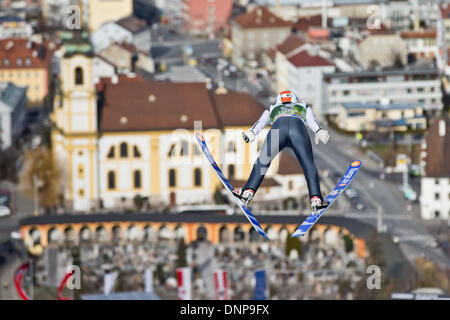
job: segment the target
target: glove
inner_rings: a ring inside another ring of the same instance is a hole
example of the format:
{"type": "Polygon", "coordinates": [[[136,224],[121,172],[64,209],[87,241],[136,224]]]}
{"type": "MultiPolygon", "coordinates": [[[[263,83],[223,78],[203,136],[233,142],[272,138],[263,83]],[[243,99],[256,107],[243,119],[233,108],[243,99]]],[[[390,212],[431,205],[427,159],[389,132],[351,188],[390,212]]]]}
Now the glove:
{"type": "Polygon", "coordinates": [[[323,144],[325,144],[329,141],[330,137],[328,130],[320,129],[316,132],[315,137],[315,143],[316,145],[319,143],[319,139],[323,144]]]}
{"type": "Polygon", "coordinates": [[[247,131],[242,133],[244,141],[247,143],[252,142],[254,141],[256,137],[255,133],[251,130],[249,130],[247,131]]]}

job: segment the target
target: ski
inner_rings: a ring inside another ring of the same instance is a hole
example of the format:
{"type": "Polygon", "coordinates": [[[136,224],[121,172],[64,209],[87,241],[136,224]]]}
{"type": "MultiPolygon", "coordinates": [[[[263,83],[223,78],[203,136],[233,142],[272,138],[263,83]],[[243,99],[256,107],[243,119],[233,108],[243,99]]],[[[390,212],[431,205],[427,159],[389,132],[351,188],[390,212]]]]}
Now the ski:
{"type": "Polygon", "coordinates": [[[242,205],[233,192],[234,189],[217,164],[211,154],[206,144],[204,136],[200,133],[196,133],[196,138],[204,154],[222,183],[233,199],[243,212],[249,221],[258,233],[262,235],[265,239],[270,240],[266,234],[248,207],[242,205]]]}
{"type": "Polygon", "coordinates": [[[326,196],[325,201],[328,202],[328,206],[322,209],[316,213],[311,213],[295,231],[290,237],[296,237],[305,235],[308,231],[319,219],[334,202],[341,193],[343,193],[355,176],[361,166],[361,161],[356,160],[351,162],[344,176],[340,180],[334,189],[326,196]]]}

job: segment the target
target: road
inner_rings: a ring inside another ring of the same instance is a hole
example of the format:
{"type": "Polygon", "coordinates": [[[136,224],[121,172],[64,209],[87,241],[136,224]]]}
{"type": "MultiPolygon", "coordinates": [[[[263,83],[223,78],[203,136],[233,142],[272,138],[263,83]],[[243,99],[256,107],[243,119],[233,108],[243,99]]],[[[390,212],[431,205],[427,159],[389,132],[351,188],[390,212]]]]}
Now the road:
{"type": "Polygon", "coordinates": [[[413,206],[413,211],[408,212],[406,208],[409,202],[404,198],[400,188],[400,184],[380,179],[379,176],[382,171],[374,161],[370,159],[357,148],[353,140],[341,136],[331,131],[332,140],[326,145],[320,144],[314,148],[316,163],[320,171],[326,170],[343,174],[351,160],[362,160],[363,165],[351,186],[361,194],[365,202],[372,205],[355,217],[376,227],[378,221],[374,218],[373,209],[380,205],[385,219],[383,223],[387,228],[386,232],[393,238],[398,237],[399,245],[405,255],[411,262],[420,257],[427,257],[441,267],[450,268],[450,259],[438,248],[433,248],[434,239],[426,229],[423,223],[417,216],[418,205],[413,206]],[[364,213],[373,212],[365,218],[364,213]]]}

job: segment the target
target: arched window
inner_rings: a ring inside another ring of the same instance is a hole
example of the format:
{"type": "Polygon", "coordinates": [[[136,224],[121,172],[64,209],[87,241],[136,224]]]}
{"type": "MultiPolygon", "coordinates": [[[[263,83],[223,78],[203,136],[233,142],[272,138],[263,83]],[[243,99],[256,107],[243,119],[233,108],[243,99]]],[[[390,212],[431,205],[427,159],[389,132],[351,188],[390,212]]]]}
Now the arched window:
{"type": "Polygon", "coordinates": [[[141,154],[137,146],[135,144],[133,147],[133,156],[136,158],[140,158],[141,156],[141,154]]]}
{"type": "Polygon", "coordinates": [[[138,189],[141,188],[141,171],[139,170],[135,170],[133,175],[134,177],[134,188],[138,189]]]}
{"type": "Polygon", "coordinates": [[[176,185],[176,173],[175,169],[170,169],[169,172],[169,187],[175,187],[176,185]]]}
{"type": "Polygon", "coordinates": [[[235,175],[235,166],[233,164],[229,164],[231,165],[228,165],[228,178],[230,179],[234,179],[235,175]]]}
{"type": "Polygon", "coordinates": [[[83,164],[79,164],[78,167],[78,178],[80,178],[80,179],[84,178],[84,168],[83,164]]]}
{"type": "Polygon", "coordinates": [[[75,84],[78,85],[82,85],[83,83],[83,69],[81,67],[77,67],[75,70],[75,84]]]}
{"type": "Polygon", "coordinates": [[[113,146],[111,146],[109,151],[107,155],[107,158],[114,158],[115,156],[115,147],[113,146]]]}
{"type": "Polygon", "coordinates": [[[176,145],[175,144],[171,145],[171,146],[168,153],[168,157],[172,157],[175,156],[175,151],[176,145]]]}
{"type": "Polygon", "coordinates": [[[124,142],[120,144],[120,157],[124,158],[128,157],[128,147],[127,143],[124,142]]]}
{"type": "Polygon", "coordinates": [[[108,189],[114,189],[116,188],[115,173],[116,172],[110,171],[108,173],[108,189]]]}
{"type": "Polygon", "coordinates": [[[185,156],[189,155],[189,146],[188,142],[184,141],[181,142],[180,156],[185,156]]]}
{"type": "Polygon", "coordinates": [[[194,186],[198,187],[202,185],[202,173],[200,168],[196,168],[194,171],[194,186]]]}

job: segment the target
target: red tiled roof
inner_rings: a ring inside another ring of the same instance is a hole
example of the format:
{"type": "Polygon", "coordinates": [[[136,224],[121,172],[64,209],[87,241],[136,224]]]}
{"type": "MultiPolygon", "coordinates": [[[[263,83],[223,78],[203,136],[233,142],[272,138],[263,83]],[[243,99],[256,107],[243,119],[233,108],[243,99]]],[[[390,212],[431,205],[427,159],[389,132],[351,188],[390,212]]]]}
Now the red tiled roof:
{"type": "Polygon", "coordinates": [[[426,143],[427,147],[426,152],[427,155],[425,159],[426,163],[425,170],[426,176],[437,177],[450,177],[450,119],[436,118],[433,121],[426,134],[426,143]],[[442,120],[445,125],[445,133],[442,137],[440,134],[442,120]]]}
{"type": "Polygon", "coordinates": [[[401,36],[403,39],[407,39],[426,38],[436,38],[437,34],[436,28],[431,30],[427,30],[418,32],[416,31],[407,31],[401,32],[401,36]]]}
{"type": "Polygon", "coordinates": [[[102,131],[131,131],[154,130],[193,129],[194,121],[202,121],[202,129],[221,128],[225,126],[237,126],[252,125],[260,116],[264,109],[261,105],[248,94],[232,92],[225,94],[213,94],[208,91],[204,83],[182,83],[160,82],[148,82],[140,77],[130,78],[123,76],[118,78],[118,82],[114,84],[110,79],[102,78],[97,86],[103,97],[103,102],[101,108],[100,126],[102,131]]]}
{"type": "Polygon", "coordinates": [[[323,58],[318,55],[314,56],[312,56],[306,51],[308,50],[304,50],[300,52],[289,58],[288,61],[297,67],[306,67],[327,66],[333,66],[333,64],[327,60],[323,58]]]}
{"type": "Polygon", "coordinates": [[[219,117],[220,121],[223,126],[244,126],[251,125],[258,120],[265,109],[263,105],[262,105],[249,94],[241,92],[230,92],[226,94],[216,94],[212,95],[215,108],[219,117]]]}
{"type": "Polygon", "coordinates": [[[0,68],[49,68],[51,62],[51,58],[53,54],[53,50],[50,50],[47,44],[40,44],[24,39],[2,39],[0,42],[0,68]],[[9,63],[5,66],[5,58],[9,63]]]}
{"type": "Polygon", "coordinates": [[[442,4],[438,7],[440,8],[441,16],[444,19],[450,19],[450,5],[448,4],[442,4]]]}
{"type": "Polygon", "coordinates": [[[270,10],[263,6],[259,6],[251,11],[240,15],[236,17],[233,21],[239,25],[243,28],[260,28],[283,27],[290,27],[292,23],[289,21],[284,20],[273,14],[270,10]]]}
{"type": "Polygon", "coordinates": [[[137,33],[147,28],[147,24],[145,20],[141,19],[138,18],[132,15],[127,17],[126,17],[116,21],[116,23],[132,33],[137,33]]]}
{"type": "Polygon", "coordinates": [[[277,46],[278,51],[286,55],[287,54],[300,47],[306,43],[297,36],[292,34],[285,39],[282,43],[277,46]]]}
{"type": "MultiPolygon", "coordinates": [[[[322,16],[323,15],[320,14],[316,15],[303,17],[299,17],[297,21],[292,25],[292,28],[298,31],[305,32],[307,32],[310,27],[321,27],[322,25],[322,16]]],[[[330,26],[333,19],[329,18],[327,20],[327,25],[330,26]]]]}
{"type": "Polygon", "coordinates": [[[377,28],[370,29],[366,27],[365,29],[363,30],[368,32],[372,35],[381,35],[396,34],[394,30],[389,29],[385,24],[381,23],[380,26],[380,28],[376,29],[377,28]]]}

